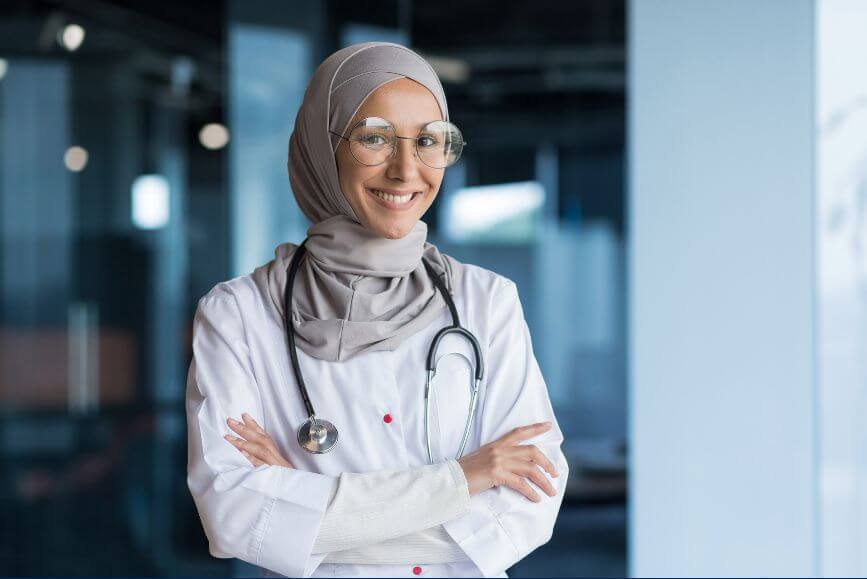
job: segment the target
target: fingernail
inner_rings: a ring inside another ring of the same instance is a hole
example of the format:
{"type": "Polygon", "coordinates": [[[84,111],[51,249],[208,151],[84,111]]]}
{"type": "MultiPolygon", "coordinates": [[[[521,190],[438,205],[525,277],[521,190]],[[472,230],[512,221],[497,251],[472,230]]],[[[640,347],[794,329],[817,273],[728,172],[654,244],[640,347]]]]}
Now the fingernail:
{"type": "Polygon", "coordinates": [[[244,418],[251,418],[249,414],[247,413],[243,413],[242,416],[244,418]]]}
{"type": "Polygon", "coordinates": [[[227,420],[229,424],[238,424],[238,422],[231,418],[230,418],[227,420]]]}

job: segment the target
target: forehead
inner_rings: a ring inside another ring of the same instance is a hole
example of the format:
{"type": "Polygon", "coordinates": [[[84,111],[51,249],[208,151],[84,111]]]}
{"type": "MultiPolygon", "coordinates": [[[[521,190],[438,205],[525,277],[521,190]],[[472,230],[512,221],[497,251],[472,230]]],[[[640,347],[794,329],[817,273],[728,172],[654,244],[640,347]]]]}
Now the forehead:
{"type": "Polygon", "coordinates": [[[351,127],[363,118],[375,116],[383,118],[391,122],[398,131],[402,128],[417,129],[432,120],[443,120],[439,105],[435,97],[427,88],[413,80],[405,78],[400,78],[381,86],[370,94],[358,110],[350,123],[351,127]]]}

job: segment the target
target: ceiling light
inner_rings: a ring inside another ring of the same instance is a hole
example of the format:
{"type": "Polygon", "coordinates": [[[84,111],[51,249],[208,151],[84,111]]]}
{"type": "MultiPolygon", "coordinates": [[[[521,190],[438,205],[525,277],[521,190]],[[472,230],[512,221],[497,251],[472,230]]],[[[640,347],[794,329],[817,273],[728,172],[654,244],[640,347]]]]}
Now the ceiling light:
{"type": "Polygon", "coordinates": [[[66,150],[64,157],[64,163],[67,169],[74,172],[81,172],[87,166],[89,154],[85,148],[78,146],[71,146],[66,150]]]}
{"type": "Polygon", "coordinates": [[[68,24],[61,29],[58,36],[58,43],[70,52],[77,50],[81,45],[85,38],[85,29],[77,24],[68,24]]]}
{"type": "Polygon", "coordinates": [[[203,147],[212,150],[224,148],[229,141],[230,137],[228,129],[224,125],[217,123],[210,123],[203,126],[199,133],[199,140],[203,147]]]}

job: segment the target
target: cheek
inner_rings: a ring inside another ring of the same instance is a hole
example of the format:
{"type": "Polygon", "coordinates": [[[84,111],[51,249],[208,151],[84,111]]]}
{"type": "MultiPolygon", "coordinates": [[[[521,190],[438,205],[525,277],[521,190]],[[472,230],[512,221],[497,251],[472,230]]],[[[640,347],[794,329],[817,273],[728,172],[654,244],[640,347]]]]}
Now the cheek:
{"type": "Polygon", "coordinates": [[[380,170],[376,168],[356,165],[352,170],[348,172],[348,177],[346,185],[353,196],[362,197],[365,195],[364,188],[366,183],[375,180],[380,170]]]}
{"type": "Polygon", "coordinates": [[[363,166],[355,163],[353,159],[346,159],[343,155],[339,154],[337,159],[338,175],[341,188],[345,196],[349,198],[358,197],[363,187],[363,183],[368,177],[369,168],[363,166]]]}
{"type": "Polygon", "coordinates": [[[436,171],[425,176],[425,180],[429,187],[429,190],[431,193],[430,197],[432,198],[436,196],[440,190],[444,175],[443,171],[436,171]]]}

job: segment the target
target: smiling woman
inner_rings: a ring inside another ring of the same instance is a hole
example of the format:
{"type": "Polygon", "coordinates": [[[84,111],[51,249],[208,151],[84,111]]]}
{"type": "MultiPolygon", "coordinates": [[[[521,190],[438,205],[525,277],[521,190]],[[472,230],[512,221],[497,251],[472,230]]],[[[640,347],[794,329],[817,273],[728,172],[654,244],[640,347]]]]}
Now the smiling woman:
{"type": "Polygon", "coordinates": [[[562,438],[532,346],[515,284],[500,274],[450,258],[427,241],[427,226],[421,219],[438,195],[445,169],[458,159],[465,142],[450,120],[442,87],[432,68],[414,51],[393,43],[365,43],[338,50],[319,66],[307,90],[290,139],[289,168],[294,197],[312,224],[302,245],[287,242],[277,247],[275,259],[246,275],[218,284],[200,300],[194,325],[193,358],[188,378],[187,411],[190,437],[188,481],[214,556],[240,558],[260,566],[265,573],[293,576],[505,576],[506,569],[550,538],[566,485],[568,467],[560,447],[562,438]],[[475,376],[461,366],[438,374],[424,369],[432,341],[445,356],[469,357],[477,350],[475,376]],[[466,408],[451,388],[474,383],[469,415],[475,419],[462,436],[466,408]],[[433,381],[444,394],[429,417],[428,397],[433,381]],[[456,335],[465,330],[472,338],[472,349],[456,335]]]}

